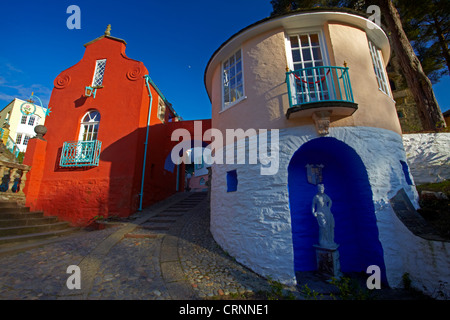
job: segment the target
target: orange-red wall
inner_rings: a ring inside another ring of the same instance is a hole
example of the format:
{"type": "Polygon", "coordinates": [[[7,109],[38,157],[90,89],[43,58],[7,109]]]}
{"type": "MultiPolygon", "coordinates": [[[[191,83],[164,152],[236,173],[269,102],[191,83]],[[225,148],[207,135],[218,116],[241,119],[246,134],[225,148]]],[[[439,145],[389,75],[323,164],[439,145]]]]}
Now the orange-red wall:
{"type": "MultiPolygon", "coordinates": [[[[46,215],[55,215],[77,226],[84,226],[90,223],[95,216],[127,216],[137,211],[139,206],[143,166],[143,161],[150,99],[144,76],[149,73],[143,63],[125,56],[125,42],[109,37],[102,37],[87,45],[83,59],[78,63],[57,76],[49,105],[52,111],[46,121],[47,133],[43,140],[30,139],[24,163],[32,166],[25,189],[27,206],[34,210],[43,210],[46,215]],[[99,166],[94,167],[72,168],[61,168],[59,164],[63,143],[78,140],[81,120],[89,110],[98,110],[101,116],[97,139],[102,142],[99,166]],[[91,85],[96,63],[99,59],[107,59],[102,88],[97,90],[96,98],[84,96],[85,87],[91,85]]],[[[177,184],[177,170],[168,171],[164,169],[165,160],[178,141],[171,141],[172,131],[178,128],[187,128],[194,138],[194,121],[170,122],[162,123],[157,117],[159,97],[157,91],[149,84],[152,96],[151,117],[145,175],[143,207],[150,205],[175,193],[177,184]]],[[[179,191],[184,190],[184,166],[180,166],[179,177],[179,191]]],[[[211,120],[202,120],[202,134],[211,127],[211,120]]]]}
{"type": "MultiPolygon", "coordinates": [[[[52,112],[45,122],[48,130],[46,135],[45,162],[43,166],[42,178],[38,192],[32,180],[27,192],[27,204],[34,209],[44,210],[47,215],[56,215],[77,225],[86,224],[88,220],[97,215],[109,216],[111,215],[126,216],[137,210],[141,171],[149,104],[149,97],[144,78],[148,72],[142,62],[130,59],[124,55],[125,43],[106,37],[87,46],[83,59],[79,63],[64,71],[55,80],[53,90],[49,105],[52,112]],[[101,118],[97,139],[102,141],[102,147],[99,166],[86,168],[59,168],[60,155],[64,141],[78,141],[81,120],[87,112],[94,109],[100,112],[101,118]],[[100,59],[107,59],[103,83],[103,88],[97,90],[96,98],[84,96],[85,87],[91,85],[96,63],[100,59]]],[[[158,93],[151,87],[153,98],[151,124],[162,123],[157,119],[158,93]]],[[[34,157],[42,158],[43,154],[34,154],[30,152],[26,155],[25,163],[33,162],[34,157]]]]}

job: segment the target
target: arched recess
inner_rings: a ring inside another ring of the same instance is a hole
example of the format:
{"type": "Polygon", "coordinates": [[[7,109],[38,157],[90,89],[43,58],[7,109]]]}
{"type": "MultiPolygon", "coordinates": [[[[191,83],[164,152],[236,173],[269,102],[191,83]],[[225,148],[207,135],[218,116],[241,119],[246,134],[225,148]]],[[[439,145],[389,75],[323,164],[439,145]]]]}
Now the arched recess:
{"type": "Polygon", "coordinates": [[[317,186],[308,183],[306,168],[306,164],[321,164],[325,166],[322,171],[325,193],[334,201],[331,208],[335,221],[335,242],[340,245],[339,249],[341,270],[345,273],[354,272],[366,272],[368,265],[378,265],[382,272],[382,280],[386,281],[384,259],[377,226],[371,188],[366,169],[361,159],[354,149],[343,142],[331,137],[322,137],[310,141],[301,146],[294,154],[288,167],[288,184],[291,215],[294,253],[294,265],[295,271],[312,271],[317,269],[315,251],[313,245],[318,243],[318,222],[311,212],[312,200],[317,191],[317,186]]]}

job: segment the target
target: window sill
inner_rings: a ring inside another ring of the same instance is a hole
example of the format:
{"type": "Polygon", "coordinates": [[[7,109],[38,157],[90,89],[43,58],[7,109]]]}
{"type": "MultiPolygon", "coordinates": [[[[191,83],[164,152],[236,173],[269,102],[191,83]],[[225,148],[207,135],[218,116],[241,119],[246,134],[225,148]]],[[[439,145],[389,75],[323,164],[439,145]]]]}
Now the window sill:
{"type": "Polygon", "coordinates": [[[219,111],[219,114],[224,112],[231,108],[232,108],[237,105],[243,101],[247,99],[247,96],[243,96],[243,97],[235,101],[231,104],[225,108],[223,106],[221,111],[219,111]]]}

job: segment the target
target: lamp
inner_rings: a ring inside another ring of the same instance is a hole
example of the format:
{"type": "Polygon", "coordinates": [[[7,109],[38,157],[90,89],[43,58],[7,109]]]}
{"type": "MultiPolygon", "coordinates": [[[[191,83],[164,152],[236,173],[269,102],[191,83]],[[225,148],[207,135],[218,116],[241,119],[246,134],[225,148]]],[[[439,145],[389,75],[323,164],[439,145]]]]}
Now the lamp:
{"type": "Polygon", "coordinates": [[[86,86],[85,89],[85,96],[88,97],[94,96],[93,97],[95,100],[97,88],[94,88],[90,86],[86,86]]]}

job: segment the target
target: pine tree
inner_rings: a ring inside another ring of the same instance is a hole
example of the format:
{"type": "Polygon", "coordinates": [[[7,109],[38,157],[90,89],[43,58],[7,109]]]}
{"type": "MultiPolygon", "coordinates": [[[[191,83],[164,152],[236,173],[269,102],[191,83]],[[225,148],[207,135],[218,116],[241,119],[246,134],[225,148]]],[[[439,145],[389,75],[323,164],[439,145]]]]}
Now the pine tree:
{"type": "Polygon", "coordinates": [[[450,52],[448,46],[448,42],[450,38],[450,1],[446,0],[396,0],[396,5],[399,11],[402,21],[403,27],[422,65],[424,71],[432,82],[435,83],[444,75],[450,74],[450,52]]]}

